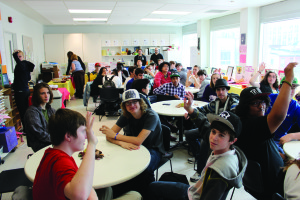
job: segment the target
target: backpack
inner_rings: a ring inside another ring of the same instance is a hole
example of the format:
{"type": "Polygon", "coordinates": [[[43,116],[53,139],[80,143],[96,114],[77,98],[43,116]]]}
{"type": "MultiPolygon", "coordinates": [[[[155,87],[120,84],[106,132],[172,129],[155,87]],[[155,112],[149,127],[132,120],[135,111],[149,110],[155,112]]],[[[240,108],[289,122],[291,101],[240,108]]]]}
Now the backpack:
{"type": "Polygon", "coordinates": [[[102,87],[103,88],[116,88],[115,84],[112,80],[115,76],[114,74],[110,79],[105,81],[102,87]]]}

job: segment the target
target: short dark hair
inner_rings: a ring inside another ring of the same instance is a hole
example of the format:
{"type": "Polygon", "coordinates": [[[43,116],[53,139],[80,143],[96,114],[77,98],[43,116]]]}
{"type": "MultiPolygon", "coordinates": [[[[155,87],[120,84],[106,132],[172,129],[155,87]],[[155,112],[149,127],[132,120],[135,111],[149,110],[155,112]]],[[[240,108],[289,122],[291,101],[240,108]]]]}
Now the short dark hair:
{"type": "Polygon", "coordinates": [[[64,140],[65,134],[67,133],[76,138],[77,138],[77,129],[81,126],[85,126],[86,124],[86,120],[84,116],[80,113],[79,112],[68,109],[58,109],[49,119],[48,126],[48,130],[50,135],[51,141],[51,143],[55,146],[60,145],[64,140]]]}
{"type": "Polygon", "coordinates": [[[235,132],[226,125],[223,123],[219,121],[213,121],[210,126],[211,129],[216,129],[222,133],[227,132],[230,136],[230,140],[228,141],[233,141],[236,136],[235,132]]]}
{"type": "Polygon", "coordinates": [[[169,68],[168,70],[170,70],[170,63],[168,62],[162,62],[159,66],[159,71],[162,72],[162,69],[165,64],[167,64],[169,68]]]}
{"type": "Polygon", "coordinates": [[[112,74],[118,76],[118,70],[116,68],[112,70],[112,74]]]}
{"type": "Polygon", "coordinates": [[[70,51],[66,53],[68,54],[67,55],[68,59],[71,59],[71,56],[74,54],[72,53],[74,52],[70,51]]]}
{"type": "Polygon", "coordinates": [[[130,73],[133,73],[134,71],[134,69],[138,68],[135,66],[130,66],[128,69],[129,74],[130,73]]]}
{"type": "Polygon", "coordinates": [[[101,67],[99,73],[101,76],[102,74],[104,69],[106,69],[106,67],[101,67]]]}
{"type": "Polygon", "coordinates": [[[207,74],[206,70],[202,69],[204,70],[199,70],[197,73],[198,76],[204,75],[208,75],[207,74]]]}
{"type": "Polygon", "coordinates": [[[136,79],[138,80],[134,80],[132,84],[132,89],[136,89],[139,93],[143,93],[142,89],[146,89],[147,85],[151,82],[150,81],[149,79],[136,79]]]}
{"type": "Polygon", "coordinates": [[[148,65],[154,66],[157,64],[154,62],[153,62],[148,65]]]}
{"type": "MultiPolygon", "coordinates": [[[[178,66],[182,66],[182,64],[181,63],[177,63],[175,66],[177,69],[178,66]]],[[[170,63],[171,63],[171,62],[170,61],[170,63]]]]}
{"type": "Polygon", "coordinates": [[[40,89],[45,88],[47,88],[49,90],[50,96],[49,102],[46,104],[49,105],[52,103],[53,99],[53,95],[52,91],[50,87],[47,83],[43,82],[41,83],[39,83],[34,86],[34,89],[31,101],[32,101],[32,105],[37,106],[41,106],[39,105],[43,102],[40,96],[40,89]]]}
{"type": "Polygon", "coordinates": [[[136,68],[135,73],[135,75],[142,74],[144,74],[144,70],[140,68],[136,68]]]}
{"type": "Polygon", "coordinates": [[[245,101],[239,101],[239,103],[235,108],[235,114],[241,118],[241,119],[249,117],[248,114],[249,116],[250,106],[250,102],[257,99],[262,100],[266,102],[266,110],[270,105],[270,101],[271,101],[269,97],[270,96],[260,96],[262,97],[257,97],[257,98],[245,101]]]}
{"type": "Polygon", "coordinates": [[[117,69],[118,71],[122,71],[124,66],[123,67],[123,63],[119,62],[117,64],[117,69]]]}

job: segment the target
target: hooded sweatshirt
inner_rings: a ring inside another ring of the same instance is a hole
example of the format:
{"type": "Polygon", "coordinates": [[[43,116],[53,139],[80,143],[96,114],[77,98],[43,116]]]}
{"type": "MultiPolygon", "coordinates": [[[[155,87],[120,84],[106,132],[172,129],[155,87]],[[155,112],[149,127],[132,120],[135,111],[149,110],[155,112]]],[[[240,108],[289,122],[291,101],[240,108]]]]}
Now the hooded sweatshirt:
{"type": "Polygon", "coordinates": [[[201,179],[193,186],[189,187],[188,194],[189,200],[220,199],[225,195],[227,196],[228,191],[233,187],[240,188],[242,185],[242,179],[244,175],[246,168],[247,164],[247,160],[244,154],[238,147],[234,146],[234,149],[219,155],[213,155],[212,153],[207,162],[206,166],[203,170],[201,175],[201,179]]]}

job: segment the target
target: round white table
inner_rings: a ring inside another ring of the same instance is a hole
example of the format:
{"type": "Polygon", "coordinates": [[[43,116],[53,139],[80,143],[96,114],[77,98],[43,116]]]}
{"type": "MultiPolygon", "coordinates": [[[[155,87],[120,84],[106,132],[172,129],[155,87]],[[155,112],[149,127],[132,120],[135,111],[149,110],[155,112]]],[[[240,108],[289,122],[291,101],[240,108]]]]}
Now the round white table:
{"type": "Polygon", "coordinates": [[[185,91],[187,92],[188,91],[194,94],[194,93],[198,93],[200,90],[201,89],[197,89],[194,87],[185,87],[185,91]]]}
{"type": "Polygon", "coordinates": [[[283,149],[285,153],[288,157],[290,159],[295,159],[300,158],[300,141],[292,141],[288,142],[283,145],[283,149]]]}
{"type": "MultiPolygon", "coordinates": [[[[104,188],[122,183],[135,177],[141,173],[146,169],[149,164],[150,160],[150,153],[145,147],[141,145],[139,150],[133,150],[131,151],[109,142],[106,140],[105,136],[97,136],[98,140],[97,149],[103,152],[104,158],[99,160],[95,160],[95,165],[93,183],[93,188],[97,189],[104,188]]],[[[29,180],[33,182],[37,169],[46,149],[50,147],[50,145],[40,150],[32,155],[27,161],[25,165],[25,173],[29,180]]],[[[72,155],[77,165],[80,166],[82,160],[78,156],[79,151],[72,155]]]]}
{"type": "MultiPolygon", "coordinates": [[[[183,103],[183,100],[170,100],[166,101],[162,101],[151,104],[151,108],[160,115],[168,116],[181,117],[181,119],[179,122],[181,123],[181,127],[179,130],[179,142],[182,142],[183,140],[183,118],[185,113],[187,113],[183,106],[178,108],[176,106],[181,103],[183,103]]],[[[199,101],[193,101],[193,103],[192,107],[201,107],[208,104],[207,102],[199,101]]]]}

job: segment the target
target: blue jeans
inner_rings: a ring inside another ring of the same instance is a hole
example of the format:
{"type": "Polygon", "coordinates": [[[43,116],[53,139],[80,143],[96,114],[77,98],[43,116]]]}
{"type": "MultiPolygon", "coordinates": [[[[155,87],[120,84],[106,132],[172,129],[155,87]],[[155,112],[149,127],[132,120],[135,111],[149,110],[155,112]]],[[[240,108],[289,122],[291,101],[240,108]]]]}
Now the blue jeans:
{"type": "Polygon", "coordinates": [[[178,182],[174,182],[158,181],[159,182],[154,182],[149,185],[148,190],[148,194],[146,199],[153,200],[188,200],[188,189],[190,186],[186,184],[178,182]]]}

